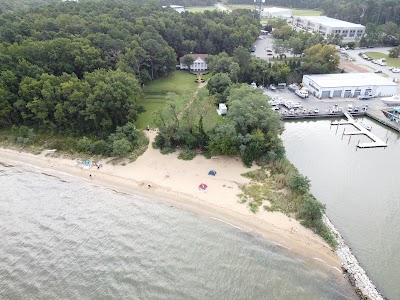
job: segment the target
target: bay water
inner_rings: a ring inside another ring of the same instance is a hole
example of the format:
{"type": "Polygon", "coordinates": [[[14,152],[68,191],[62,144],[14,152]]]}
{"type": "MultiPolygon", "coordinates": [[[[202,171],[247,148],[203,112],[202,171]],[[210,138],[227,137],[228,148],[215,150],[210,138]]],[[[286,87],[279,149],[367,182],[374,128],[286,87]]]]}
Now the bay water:
{"type": "Polygon", "coordinates": [[[346,280],[337,275],[337,271],[329,268],[317,261],[298,256],[257,236],[241,231],[237,228],[210,218],[178,209],[165,203],[135,195],[122,194],[64,174],[49,176],[36,168],[7,166],[0,169],[0,299],[320,299],[357,299],[353,289],[346,280]]]}
{"type": "Polygon", "coordinates": [[[345,127],[347,132],[352,126],[330,126],[331,120],[290,122],[285,122],[285,130],[282,136],[289,160],[305,175],[311,180],[311,191],[318,200],[327,205],[327,214],[346,241],[374,283],[384,295],[390,299],[400,299],[400,134],[366,118],[358,120],[372,125],[372,132],[384,141],[388,140],[388,148],[356,149],[357,142],[368,142],[369,138],[358,136],[341,136],[345,127]]]}

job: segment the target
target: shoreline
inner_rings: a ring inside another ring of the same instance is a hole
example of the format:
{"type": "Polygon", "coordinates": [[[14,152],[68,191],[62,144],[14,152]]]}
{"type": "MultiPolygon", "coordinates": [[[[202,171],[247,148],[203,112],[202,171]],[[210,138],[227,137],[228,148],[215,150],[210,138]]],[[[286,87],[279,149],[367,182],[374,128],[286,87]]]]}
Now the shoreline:
{"type": "Polygon", "coordinates": [[[322,238],[303,226],[295,219],[289,217],[279,212],[269,212],[261,209],[257,214],[252,213],[246,204],[239,203],[237,195],[240,191],[239,186],[250,181],[239,175],[255,168],[245,168],[237,158],[219,158],[207,159],[198,155],[193,161],[182,161],[177,158],[177,154],[163,155],[157,150],[152,149],[151,144],[156,132],[146,132],[150,141],[149,146],[145,153],[134,162],[123,166],[115,166],[104,163],[102,168],[84,169],[76,160],[46,156],[46,150],[39,155],[0,148],[0,162],[20,166],[27,165],[53,175],[66,174],[109,189],[131,195],[137,195],[171,205],[178,208],[225,223],[238,229],[252,234],[260,236],[270,242],[302,257],[318,261],[333,272],[343,278],[342,266],[338,256],[322,238]],[[204,191],[197,188],[199,184],[205,182],[209,187],[204,191]],[[208,171],[214,168],[217,172],[217,176],[209,176],[208,171]]]}

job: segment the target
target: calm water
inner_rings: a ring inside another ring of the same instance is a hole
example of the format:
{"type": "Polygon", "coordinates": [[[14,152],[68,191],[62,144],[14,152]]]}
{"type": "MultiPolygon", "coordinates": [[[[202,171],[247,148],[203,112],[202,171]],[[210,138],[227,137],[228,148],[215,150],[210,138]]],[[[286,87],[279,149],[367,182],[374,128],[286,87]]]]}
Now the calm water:
{"type": "MultiPolygon", "coordinates": [[[[343,125],[336,134],[336,127],[330,128],[330,121],[306,122],[293,122],[285,123],[285,130],[283,138],[288,157],[300,171],[311,179],[312,185],[311,189],[316,198],[327,205],[327,214],[343,236],[372,280],[389,299],[400,299],[400,135],[366,119],[372,126],[372,132],[385,141],[388,137],[388,149],[368,149],[354,150],[360,137],[353,137],[350,141],[348,136],[342,139],[343,125]]],[[[361,138],[361,142],[369,140],[366,138],[361,138]]]]}
{"type": "Polygon", "coordinates": [[[176,209],[166,204],[143,198],[121,194],[69,177],[58,178],[27,169],[8,167],[0,172],[0,299],[356,299],[353,290],[345,280],[340,280],[328,270],[315,261],[301,259],[275,245],[223,223],[176,209]]]}

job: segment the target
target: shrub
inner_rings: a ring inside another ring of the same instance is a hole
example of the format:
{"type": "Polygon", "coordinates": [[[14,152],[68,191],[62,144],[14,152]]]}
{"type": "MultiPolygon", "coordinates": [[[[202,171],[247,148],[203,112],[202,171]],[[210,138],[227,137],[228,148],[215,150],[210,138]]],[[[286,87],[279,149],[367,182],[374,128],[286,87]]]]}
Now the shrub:
{"type": "Polygon", "coordinates": [[[29,129],[28,127],[24,126],[16,127],[18,126],[12,126],[11,131],[14,136],[15,142],[25,145],[33,143],[36,137],[36,136],[34,133],[33,129],[29,129]]]}
{"type": "Polygon", "coordinates": [[[293,191],[303,193],[303,194],[309,191],[310,185],[310,180],[305,176],[304,176],[298,172],[294,172],[290,177],[288,184],[288,185],[293,191]]]}
{"type": "Polygon", "coordinates": [[[298,218],[302,219],[305,226],[308,227],[318,230],[318,226],[320,226],[320,224],[321,220],[326,208],[325,205],[319,202],[310,195],[306,194],[303,199],[304,199],[303,205],[298,214],[298,218]]]}
{"type": "Polygon", "coordinates": [[[179,153],[178,158],[184,160],[191,160],[196,156],[196,152],[192,150],[188,149],[185,149],[183,150],[179,153]]]}
{"type": "Polygon", "coordinates": [[[89,153],[91,148],[92,142],[89,138],[85,137],[82,137],[77,143],[76,148],[78,152],[87,153],[89,153]]]}
{"type": "Polygon", "coordinates": [[[65,149],[68,151],[73,151],[77,149],[77,143],[76,139],[72,138],[73,137],[68,137],[65,142],[65,149]]]}
{"type": "Polygon", "coordinates": [[[63,150],[65,146],[65,143],[62,143],[64,142],[58,139],[52,141],[48,144],[48,148],[60,150],[63,150]]]}
{"type": "Polygon", "coordinates": [[[250,206],[250,211],[254,213],[257,213],[259,208],[258,204],[254,202],[252,202],[248,205],[250,206]]]}
{"type": "Polygon", "coordinates": [[[110,151],[109,152],[109,147],[105,140],[98,140],[91,145],[90,150],[91,153],[97,155],[108,155],[110,151]]]}
{"type": "Polygon", "coordinates": [[[159,133],[155,138],[155,139],[153,143],[153,148],[158,149],[163,149],[165,145],[166,141],[166,137],[162,134],[159,133]]]}
{"type": "Polygon", "coordinates": [[[117,157],[120,157],[127,156],[130,152],[132,148],[130,143],[127,139],[123,138],[122,139],[116,140],[113,143],[113,150],[112,154],[117,157]]]}

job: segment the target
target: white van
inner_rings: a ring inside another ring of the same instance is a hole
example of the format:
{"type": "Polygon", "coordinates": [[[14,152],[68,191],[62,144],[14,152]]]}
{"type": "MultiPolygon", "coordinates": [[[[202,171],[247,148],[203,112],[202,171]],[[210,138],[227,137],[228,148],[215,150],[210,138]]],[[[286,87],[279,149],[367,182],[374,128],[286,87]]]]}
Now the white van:
{"type": "Polygon", "coordinates": [[[307,90],[303,89],[298,89],[300,90],[296,90],[295,93],[295,94],[302,98],[307,98],[309,95],[307,90]]]}

